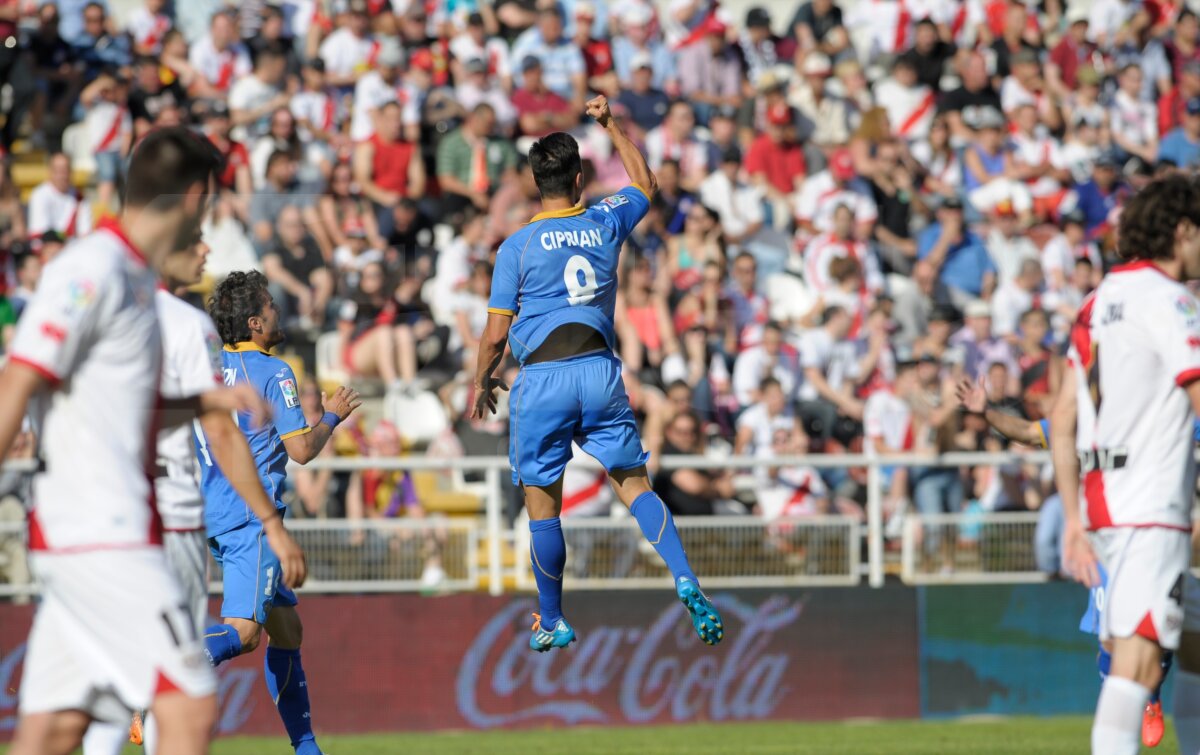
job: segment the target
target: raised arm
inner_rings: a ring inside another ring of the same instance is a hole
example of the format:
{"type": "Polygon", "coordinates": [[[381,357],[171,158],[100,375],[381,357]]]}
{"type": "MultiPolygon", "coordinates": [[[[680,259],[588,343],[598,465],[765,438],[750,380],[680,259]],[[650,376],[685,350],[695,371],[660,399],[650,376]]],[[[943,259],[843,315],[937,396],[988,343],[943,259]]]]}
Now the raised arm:
{"type": "Polygon", "coordinates": [[[646,158],[624,131],[617,120],[612,116],[606,96],[601,95],[587,102],[587,114],[606,130],[620,159],[632,183],[645,191],[648,197],[653,197],[657,191],[657,179],[647,163],[646,158]]]}

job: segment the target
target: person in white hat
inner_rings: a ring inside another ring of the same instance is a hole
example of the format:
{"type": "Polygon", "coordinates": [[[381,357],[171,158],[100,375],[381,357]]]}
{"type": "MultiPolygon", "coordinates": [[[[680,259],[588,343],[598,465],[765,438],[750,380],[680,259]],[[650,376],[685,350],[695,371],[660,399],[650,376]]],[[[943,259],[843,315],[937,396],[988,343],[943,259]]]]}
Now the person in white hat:
{"type": "Polygon", "coordinates": [[[623,9],[619,16],[619,31],[614,37],[611,44],[614,69],[622,88],[629,86],[633,71],[631,63],[636,53],[645,52],[651,56],[653,72],[652,88],[673,92],[678,81],[675,55],[652,30],[651,25],[654,18],[653,10],[641,0],[632,0],[621,5],[623,9]]]}
{"type": "Polygon", "coordinates": [[[1044,68],[1046,88],[1060,98],[1066,98],[1076,89],[1077,83],[1076,73],[1080,67],[1090,64],[1096,48],[1088,39],[1088,13],[1078,0],[1068,7],[1065,18],[1067,26],[1066,31],[1047,59],[1044,68]]]}
{"type": "Polygon", "coordinates": [[[378,129],[377,121],[379,109],[388,102],[399,102],[402,107],[402,121],[405,139],[414,142],[419,135],[419,114],[417,93],[404,82],[401,75],[406,61],[404,51],[394,39],[386,38],[380,41],[376,58],[376,69],[363,75],[355,87],[350,135],[353,141],[360,142],[371,138],[378,129]]]}

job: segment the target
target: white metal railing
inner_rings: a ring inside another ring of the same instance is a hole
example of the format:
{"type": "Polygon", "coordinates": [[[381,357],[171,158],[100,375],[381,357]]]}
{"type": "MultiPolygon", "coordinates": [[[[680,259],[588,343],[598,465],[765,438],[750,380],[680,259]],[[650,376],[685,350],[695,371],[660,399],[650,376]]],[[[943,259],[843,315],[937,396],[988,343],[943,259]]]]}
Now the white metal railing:
{"type": "Polygon", "coordinates": [[[905,519],[901,549],[902,578],[907,584],[990,583],[1038,582],[1047,580],[1048,576],[1038,570],[1035,555],[1035,533],[1039,516],[1037,512],[965,512],[961,513],[927,515],[910,515],[905,519]]]}
{"type": "MultiPolygon", "coordinates": [[[[693,570],[702,577],[704,585],[716,588],[754,586],[854,585],[859,583],[861,536],[858,522],[850,516],[831,516],[779,519],[767,522],[754,516],[680,517],[676,524],[693,570]]],[[[565,584],[578,589],[630,589],[671,586],[671,576],[632,518],[565,518],[562,523],[568,551],[565,584]]],[[[535,589],[534,577],[528,558],[516,559],[516,584],[519,589],[535,589]]],[[[516,528],[516,553],[527,554],[529,546],[528,529],[516,528]]]]}
{"type": "MultiPolygon", "coordinates": [[[[661,469],[748,470],[765,467],[807,466],[819,469],[867,468],[866,528],[833,518],[826,520],[802,519],[794,524],[804,533],[824,532],[815,548],[805,544],[802,557],[797,546],[790,559],[783,556],[774,560],[765,555],[750,569],[740,569],[716,560],[711,578],[700,566],[697,571],[712,586],[751,586],[773,584],[851,584],[865,574],[871,587],[882,587],[885,577],[882,467],[950,467],[1049,462],[1048,452],[1018,453],[954,453],[937,456],[916,454],[875,456],[861,454],[796,456],[771,458],[745,457],[664,456],[659,460],[661,469]],[[865,533],[867,562],[860,560],[858,547],[835,550],[830,542],[861,538],[865,533]]],[[[523,559],[517,556],[515,569],[505,567],[505,548],[522,536],[504,524],[501,476],[509,474],[508,458],[496,456],[446,459],[425,457],[315,459],[306,468],[338,471],[385,470],[483,472],[483,528],[470,518],[446,520],[445,528],[478,545],[466,549],[466,557],[458,571],[447,568],[454,589],[475,587],[472,577],[482,577],[480,558],[486,567],[488,592],[502,595],[507,575],[522,581],[523,559]]],[[[384,538],[383,531],[428,527],[428,522],[376,520],[354,523],[337,520],[289,521],[300,537],[313,539],[310,564],[317,554],[327,554],[347,532],[362,530],[384,538]]],[[[407,567],[389,566],[365,578],[341,579],[317,570],[308,590],[353,591],[415,589],[421,585],[410,553],[407,567]]],[[[565,528],[611,539],[634,525],[611,520],[567,520],[565,528]]],[[[703,537],[714,538],[728,520],[704,517],[695,522],[678,519],[681,531],[714,530],[703,537]]],[[[612,587],[621,580],[584,573],[571,581],[575,587],[612,587]]],[[[768,541],[772,524],[746,517],[732,519],[743,531],[756,532],[768,541]]],[[[23,461],[4,464],[6,470],[33,471],[33,462],[23,461]]],[[[0,597],[29,591],[0,582],[0,597]]],[[[996,581],[1003,572],[979,571],[976,581],[996,581]]],[[[17,534],[13,523],[0,523],[0,538],[17,534]]],[[[634,578],[661,583],[655,572],[635,573],[634,578]]],[[[1030,572],[1009,572],[1012,581],[1031,580],[1030,572]]],[[[593,459],[583,457],[571,463],[598,469],[593,459]]],[[[914,562],[911,575],[914,580],[933,579],[921,573],[914,562]]],[[[770,546],[755,545],[766,555],[770,546]]]]}

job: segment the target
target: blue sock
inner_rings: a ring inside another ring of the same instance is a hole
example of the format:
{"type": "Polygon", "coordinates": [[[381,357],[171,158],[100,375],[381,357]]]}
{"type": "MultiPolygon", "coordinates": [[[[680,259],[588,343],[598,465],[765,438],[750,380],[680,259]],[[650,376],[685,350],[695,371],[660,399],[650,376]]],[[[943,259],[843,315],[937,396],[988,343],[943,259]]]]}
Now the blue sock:
{"type": "Polygon", "coordinates": [[[1173,652],[1167,652],[1163,654],[1160,662],[1162,671],[1162,675],[1160,681],[1152,691],[1149,700],[1150,705],[1160,702],[1162,689],[1173,663],[1173,652]]]}
{"type": "Polygon", "coordinates": [[[268,646],[265,656],[264,674],[269,694],[274,702],[295,751],[301,755],[317,755],[320,751],[316,744],[311,722],[309,697],[299,649],[286,649],[268,646]]]}
{"type": "Polygon", "coordinates": [[[652,544],[671,572],[677,584],[679,579],[685,577],[698,585],[698,580],[692,571],[671,514],[659,496],[652,492],[647,492],[640,495],[633,503],[630,510],[648,541],[652,544]]]}
{"type": "Polygon", "coordinates": [[[1097,656],[1097,667],[1102,682],[1106,679],[1110,672],[1111,662],[1111,654],[1101,646],[1097,656]]]}
{"type": "Polygon", "coordinates": [[[566,558],[565,542],[559,517],[529,521],[531,537],[530,552],[533,571],[538,591],[541,616],[541,624],[544,628],[552,629],[562,617],[561,607],[562,581],[566,558]]]}
{"type": "Polygon", "coordinates": [[[242,643],[237,632],[232,626],[225,624],[219,624],[207,627],[204,638],[205,651],[211,665],[215,667],[226,661],[236,657],[242,653],[242,643]]]}

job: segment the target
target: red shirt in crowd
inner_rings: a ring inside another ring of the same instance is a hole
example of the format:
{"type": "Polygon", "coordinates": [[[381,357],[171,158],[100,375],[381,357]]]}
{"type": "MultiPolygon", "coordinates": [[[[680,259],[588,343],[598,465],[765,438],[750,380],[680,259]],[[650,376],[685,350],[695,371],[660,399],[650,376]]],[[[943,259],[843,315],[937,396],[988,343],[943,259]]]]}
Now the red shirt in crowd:
{"type": "Polygon", "coordinates": [[[224,159],[224,168],[217,181],[222,189],[235,190],[237,172],[240,167],[249,165],[249,153],[242,144],[229,140],[224,147],[217,143],[213,142],[224,159]]]}
{"type": "MultiPolygon", "coordinates": [[[[556,115],[570,111],[570,106],[565,99],[553,92],[548,90],[540,94],[536,94],[526,89],[520,89],[513,93],[511,100],[518,113],[518,116],[522,118],[528,114],[545,114],[556,115]]],[[[538,137],[544,136],[555,130],[551,125],[547,124],[537,130],[525,132],[527,136],[538,137]]]]}
{"type": "Polygon", "coordinates": [[[755,139],[745,156],[744,167],[751,176],[765,174],[769,183],[780,192],[789,194],[796,190],[795,180],[806,175],[806,164],[801,146],[797,143],[781,143],[774,141],[768,134],[762,134],[755,139]]]}
{"type": "Polygon", "coordinates": [[[400,140],[389,143],[376,134],[369,139],[374,148],[372,164],[372,179],[376,185],[383,189],[394,192],[402,196],[406,196],[410,163],[415,153],[414,143],[400,140]]]}
{"type": "Polygon", "coordinates": [[[1078,46],[1069,35],[1065,35],[1062,39],[1054,48],[1050,54],[1049,59],[1061,70],[1061,79],[1067,88],[1073,90],[1077,88],[1077,72],[1080,67],[1089,61],[1096,48],[1090,42],[1078,46]]]}

